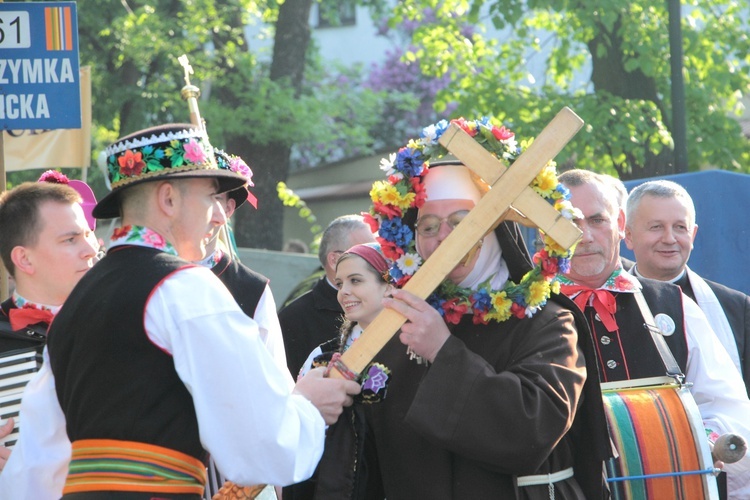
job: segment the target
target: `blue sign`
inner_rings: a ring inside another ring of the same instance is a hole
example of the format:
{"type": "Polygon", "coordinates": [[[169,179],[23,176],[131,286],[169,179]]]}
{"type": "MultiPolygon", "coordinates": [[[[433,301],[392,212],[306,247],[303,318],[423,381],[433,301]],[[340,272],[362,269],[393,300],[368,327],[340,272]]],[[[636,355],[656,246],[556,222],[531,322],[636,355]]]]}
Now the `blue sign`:
{"type": "Polygon", "coordinates": [[[61,129],[81,127],[81,105],[79,71],[77,11],[75,2],[22,2],[0,3],[0,123],[4,129],[61,129]]]}

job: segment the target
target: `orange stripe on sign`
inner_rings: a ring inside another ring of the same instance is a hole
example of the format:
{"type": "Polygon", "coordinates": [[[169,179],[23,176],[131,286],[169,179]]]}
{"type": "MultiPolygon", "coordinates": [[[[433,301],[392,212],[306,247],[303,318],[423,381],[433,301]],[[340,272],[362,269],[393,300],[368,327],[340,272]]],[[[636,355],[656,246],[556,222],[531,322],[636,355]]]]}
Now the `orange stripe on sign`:
{"type": "Polygon", "coordinates": [[[72,30],[71,7],[64,7],[63,10],[64,16],[65,38],[65,43],[64,50],[73,50],[73,35],[72,30]]]}
{"type": "Polygon", "coordinates": [[[45,7],[45,24],[46,46],[47,51],[52,50],[52,43],[53,45],[52,36],[52,32],[51,28],[52,22],[52,7],[45,7]]]}

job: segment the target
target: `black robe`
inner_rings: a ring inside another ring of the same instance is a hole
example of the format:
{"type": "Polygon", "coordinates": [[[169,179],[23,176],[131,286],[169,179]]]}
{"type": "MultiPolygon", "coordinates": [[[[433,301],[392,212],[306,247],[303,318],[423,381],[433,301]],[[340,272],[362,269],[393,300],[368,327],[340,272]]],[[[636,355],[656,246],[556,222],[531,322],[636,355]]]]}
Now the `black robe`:
{"type": "MultiPolygon", "coordinates": [[[[610,455],[609,443],[591,337],[582,315],[568,298],[557,296],[531,319],[512,318],[504,322],[475,326],[469,314],[450,330],[452,334],[430,366],[420,365],[406,355],[406,347],[394,336],[374,360],[391,370],[391,380],[384,400],[347,411],[329,431],[324,455],[319,466],[317,498],[462,499],[549,499],[548,485],[517,488],[517,476],[554,473],[573,466],[577,477],[555,483],[556,499],[597,499],[605,495],[602,461],[610,455]],[[340,443],[347,440],[364,448],[357,451],[340,443]],[[356,412],[362,410],[365,422],[358,422],[356,412]]],[[[513,280],[518,280],[530,266],[515,225],[503,223],[496,231],[513,280]]]]}

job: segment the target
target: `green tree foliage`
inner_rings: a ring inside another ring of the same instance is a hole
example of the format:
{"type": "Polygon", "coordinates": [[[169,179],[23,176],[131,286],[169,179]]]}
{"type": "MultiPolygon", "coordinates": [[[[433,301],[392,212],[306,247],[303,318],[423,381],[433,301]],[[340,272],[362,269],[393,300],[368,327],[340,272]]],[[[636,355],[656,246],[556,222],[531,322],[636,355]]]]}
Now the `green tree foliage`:
{"type": "MultiPolygon", "coordinates": [[[[317,155],[314,161],[370,152],[373,146],[368,130],[377,125],[378,93],[370,89],[357,87],[355,77],[350,78],[352,84],[341,88],[340,72],[324,67],[311,44],[309,20],[313,0],[260,1],[242,0],[127,0],[115,3],[102,0],[87,0],[78,7],[81,63],[92,65],[93,109],[96,134],[95,154],[116,137],[159,123],[188,121],[188,110],[179,93],[185,82],[177,57],[186,53],[194,72],[190,81],[203,90],[200,106],[212,144],[244,158],[254,171],[254,194],[258,199],[262,216],[246,205],[237,211],[235,233],[239,246],[277,249],[281,247],[282,201],[277,197],[276,184],[287,179],[292,146],[303,144],[333,145],[317,155]],[[274,40],[271,53],[260,54],[258,47],[248,46],[244,27],[252,24],[266,26],[265,36],[274,40]]],[[[359,1],[377,10],[381,0],[359,1]]]]}
{"type": "MultiPolygon", "coordinates": [[[[562,106],[568,105],[586,121],[585,127],[558,157],[558,161],[619,176],[624,179],[674,174],[671,129],[670,63],[667,2],[607,0],[594,2],[577,0],[404,0],[397,5],[390,24],[417,20],[434,11],[437,21],[419,27],[413,37],[418,48],[406,56],[421,61],[423,71],[436,77],[451,74],[452,83],[438,95],[437,107],[458,104],[455,114],[471,117],[489,113],[504,121],[522,137],[534,137],[562,106]],[[493,25],[502,33],[494,39],[480,30],[467,34],[459,28],[467,23],[493,25]],[[529,69],[530,60],[544,58],[546,71],[541,81],[534,82],[529,69]],[[590,80],[577,87],[573,82],[585,71],[591,73],[590,80]]],[[[750,89],[750,46],[747,3],[728,0],[688,0],[682,2],[682,22],[689,170],[711,167],[750,172],[750,147],[734,117],[742,112],[741,99],[750,89]]]]}

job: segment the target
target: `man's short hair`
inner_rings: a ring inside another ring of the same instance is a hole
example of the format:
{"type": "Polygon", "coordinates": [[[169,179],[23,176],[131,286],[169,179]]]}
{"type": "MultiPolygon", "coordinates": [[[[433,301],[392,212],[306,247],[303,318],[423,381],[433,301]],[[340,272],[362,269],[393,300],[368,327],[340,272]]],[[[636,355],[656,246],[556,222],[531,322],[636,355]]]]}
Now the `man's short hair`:
{"type": "Polygon", "coordinates": [[[596,184],[601,188],[605,195],[605,201],[609,203],[615,213],[624,208],[620,203],[622,195],[615,181],[619,181],[614,177],[582,169],[572,169],[563,173],[558,176],[558,181],[568,187],[577,187],[589,184],[596,184]]]}
{"type": "Polygon", "coordinates": [[[362,229],[369,229],[369,227],[364,221],[362,216],[356,215],[344,215],[333,220],[326,228],[321,238],[318,254],[319,259],[324,268],[326,268],[326,258],[329,253],[335,251],[344,251],[348,250],[349,244],[349,235],[353,232],[362,229]]]}
{"type": "Polygon", "coordinates": [[[680,185],[674,182],[666,180],[656,180],[646,182],[633,189],[628,197],[626,208],[626,220],[628,222],[637,209],[643,197],[647,195],[662,198],[673,198],[682,202],[687,207],[689,221],[691,228],[695,223],[696,213],[693,201],[686,189],[680,185]]]}
{"type": "Polygon", "coordinates": [[[624,210],[626,206],[628,198],[628,192],[626,187],[624,183],[618,178],[611,176],[605,176],[606,179],[610,181],[617,195],[617,200],[620,208],[624,210]]]}
{"type": "Polygon", "coordinates": [[[9,275],[14,276],[15,268],[11,258],[11,251],[17,246],[32,247],[38,242],[38,234],[42,228],[42,223],[39,213],[39,208],[42,203],[50,201],[65,204],[81,203],[81,196],[72,188],[67,185],[44,182],[27,182],[0,194],[0,255],[9,275]]]}

